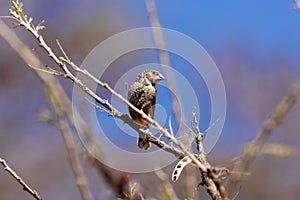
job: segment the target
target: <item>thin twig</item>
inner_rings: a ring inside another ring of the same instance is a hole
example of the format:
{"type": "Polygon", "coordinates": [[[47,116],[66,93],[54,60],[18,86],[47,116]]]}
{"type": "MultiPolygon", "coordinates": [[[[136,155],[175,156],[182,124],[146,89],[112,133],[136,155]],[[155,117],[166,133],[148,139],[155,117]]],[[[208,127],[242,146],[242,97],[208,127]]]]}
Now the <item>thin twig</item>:
{"type": "Polygon", "coordinates": [[[23,190],[27,192],[32,195],[35,199],[40,200],[41,200],[41,198],[37,192],[37,191],[34,190],[30,188],[16,172],[12,169],[10,167],[6,162],[4,159],[0,158],[0,162],[3,166],[5,171],[6,171],[13,176],[23,188],[23,190]]]}
{"type": "Polygon", "coordinates": [[[48,70],[43,69],[38,67],[35,67],[30,64],[28,64],[29,67],[35,70],[36,70],[46,73],[59,76],[64,76],[66,75],[62,73],[51,69],[52,68],[48,68],[48,70]]]}

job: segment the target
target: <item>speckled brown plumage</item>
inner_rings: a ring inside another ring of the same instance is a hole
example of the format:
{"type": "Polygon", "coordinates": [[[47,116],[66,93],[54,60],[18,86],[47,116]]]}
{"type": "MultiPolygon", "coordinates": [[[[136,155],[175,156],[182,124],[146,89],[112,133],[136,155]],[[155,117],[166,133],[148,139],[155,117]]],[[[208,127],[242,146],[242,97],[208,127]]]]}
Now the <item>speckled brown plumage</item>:
{"type": "MultiPolygon", "coordinates": [[[[128,101],[134,105],[137,108],[143,111],[147,115],[152,118],[154,117],[156,101],[156,90],[155,85],[160,81],[165,78],[158,72],[154,70],[146,70],[141,72],[135,81],[130,87],[128,94],[128,101]]],[[[134,122],[144,128],[148,128],[149,126],[148,122],[142,118],[140,114],[139,114],[129,107],[128,108],[131,116],[134,122]]],[[[139,132],[138,147],[146,150],[150,148],[150,144],[147,138],[146,138],[141,134],[139,132]]]]}

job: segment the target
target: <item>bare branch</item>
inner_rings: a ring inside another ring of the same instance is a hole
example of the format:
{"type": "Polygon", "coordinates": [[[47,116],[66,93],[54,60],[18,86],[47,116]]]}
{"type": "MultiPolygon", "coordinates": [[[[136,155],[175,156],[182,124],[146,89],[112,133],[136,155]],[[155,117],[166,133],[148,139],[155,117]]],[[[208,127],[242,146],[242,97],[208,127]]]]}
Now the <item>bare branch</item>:
{"type": "Polygon", "coordinates": [[[267,141],[274,129],[278,127],[282,122],[288,112],[297,101],[300,96],[300,83],[293,86],[291,91],[287,97],[283,98],[275,108],[273,112],[270,116],[265,122],[262,130],[252,142],[245,148],[243,153],[240,158],[240,161],[233,170],[241,173],[234,173],[230,178],[229,187],[230,190],[234,189],[242,178],[243,174],[248,171],[250,165],[261,150],[265,142],[267,141]]]}
{"type": "MultiPolygon", "coordinates": [[[[228,195],[226,189],[222,183],[219,174],[217,174],[214,170],[214,169],[207,160],[207,157],[204,151],[203,142],[203,135],[200,131],[199,128],[195,128],[196,132],[196,141],[198,153],[198,158],[202,164],[203,163],[207,168],[207,172],[205,172],[201,171],[202,181],[207,187],[207,191],[213,199],[221,199],[225,200],[228,199],[228,195]]],[[[198,121],[196,120],[195,124],[198,124],[198,121]]]]}
{"type": "Polygon", "coordinates": [[[62,134],[69,157],[70,162],[71,166],[72,169],[76,179],[76,182],[80,191],[81,195],[84,200],[92,200],[93,198],[89,188],[85,174],[79,159],[79,155],[74,139],[71,129],[68,122],[66,113],[59,103],[58,104],[59,99],[56,99],[51,90],[52,89],[47,86],[45,87],[46,91],[48,95],[47,95],[52,106],[53,107],[56,114],[57,122],[59,128],[62,134]]]}
{"type": "Polygon", "coordinates": [[[30,188],[16,172],[12,169],[11,169],[4,159],[0,158],[0,162],[3,166],[5,171],[6,171],[13,176],[23,188],[23,190],[27,192],[32,195],[35,199],[40,200],[41,200],[41,198],[37,192],[37,191],[34,190],[30,188]]]}

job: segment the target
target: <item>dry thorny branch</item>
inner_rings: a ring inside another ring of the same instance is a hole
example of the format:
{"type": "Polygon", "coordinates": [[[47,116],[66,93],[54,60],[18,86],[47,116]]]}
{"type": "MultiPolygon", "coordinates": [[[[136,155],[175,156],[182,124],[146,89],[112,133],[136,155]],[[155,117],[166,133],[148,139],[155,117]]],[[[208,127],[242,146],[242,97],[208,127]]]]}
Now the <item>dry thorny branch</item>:
{"type": "MultiPolygon", "coordinates": [[[[203,147],[202,140],[203,134],[199,131],[197,119],[195,117],[192,130],[195,134],[195,138],[197,145],[198,155],[192,153],[181,143],[175,138],[173,134],[153,120],[144,113],[136,108],[107,84],[99,80],[86,70],[79,67],[71,61],[59,43],[57,42],[63,56],[57,56],[46,42],[39,31],[45,28],[41,23],[35,27],[32,22],[34,20],[23,13],[23,4],[18,1],[11,1],[12,5],[10,12],[12,18],[16,20],[18,26],[24,27],[38,40],[39,44],[48,54],[51,59],[59,66],[61,71],[47,67],[43,69],[42,64],[18,38],[14,35],[1,34],[7,41],[18,53],[22,58],[36,73],[43,82],[46,88],[54,109],[57,115],[57,121],[65,140],[66,147],[69,153],[70,162],[80,191],[83,199],[93,199],[90,193],[75,149],[73,137],[69,127],[69,123],[74,124],[71,113],[77,111],[71,110],[70,102],[58,82],[49,74],[62,76],[70,80],[102,106],[96,106],[109,112],[116,118],[120,119],[134,129],[141,131],[137,125],[133,123],[129,116],[120,112],[110,104],[107,100],[100,97],[85,85],[84,81],[77,78],[74,73],[80,73],[93,81],[98,85],[104,88],[142,116],[147,121],[164,136],[178,147],[172,147],[153,135],[149,132],[143,132],[149,137],[149,141],[157,146],[181,159],[186,163],[193,163],[200,171],[202,179],[201,185],[205,186],[210,196],[214,199],[228,199],[228,195],[226,189],[220,178],[229,171],[225,168],[212,167],[207,160],[203,147]]],[[[116,180],[107,168],[97,159],[101,156],[100,147],[93,139],[88,139],[97,147],[94,153],[87,151],[88,156],[98,168],[103,177],[116,192],[120,198],[129,199],[142,199],[141,194],[136,193],[130,183],[126,175],[121,175],[116,180]]],[[[296,85],[293,90],[292,94],[279,106],[272,116],[268,119],[264,128],[258,139],[253,142],[253,145],[260,147],[262,146],[274,128],[279,125],[286,113],[296,101],[300,94],[300,86],[296,85]]],[[[255,152],[245,152],[242,156],[242,163],[240,168],[241,174],[245,172],[250,163],[261,148],[257,148],[255,152]]],[[[85,133],[87,138],[93,137],[85,121],[81,119],[81,126],[85,133]]],[[[0,20],[0,33],[4,33],[5,25],[0,20]]],[[[241,177],[238,177],[234,182],[240,181],[241,177]]]]}
{"type": "Polygon", "coordinates": [[[36,191],[29,187],[21,177],[12,169],[11,168],[6,162],[4,159],[0,158],[0,162],[3,166],[5,170],[15,178],[23,188],[24,191],[26,191],[32,195],[35,199],[40,200],[41,200],[41,198],[37,192],[38,191],[36,191]]]}

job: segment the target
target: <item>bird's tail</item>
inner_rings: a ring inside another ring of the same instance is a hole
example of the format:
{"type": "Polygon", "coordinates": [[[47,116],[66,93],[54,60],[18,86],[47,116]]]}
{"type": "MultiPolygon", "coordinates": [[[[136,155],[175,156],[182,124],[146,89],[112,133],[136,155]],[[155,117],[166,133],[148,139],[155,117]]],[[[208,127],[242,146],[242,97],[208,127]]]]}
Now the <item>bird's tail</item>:
{"type": "Polygon", "coordinates": [[[150,148],[151,144],[148,139],[143,133],[139,132],[138,145],[139,148],[147,150],[150,148]]]}

